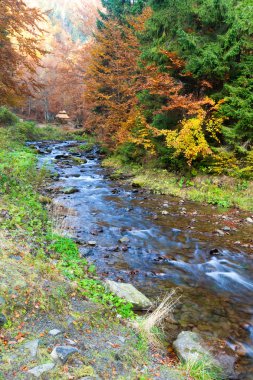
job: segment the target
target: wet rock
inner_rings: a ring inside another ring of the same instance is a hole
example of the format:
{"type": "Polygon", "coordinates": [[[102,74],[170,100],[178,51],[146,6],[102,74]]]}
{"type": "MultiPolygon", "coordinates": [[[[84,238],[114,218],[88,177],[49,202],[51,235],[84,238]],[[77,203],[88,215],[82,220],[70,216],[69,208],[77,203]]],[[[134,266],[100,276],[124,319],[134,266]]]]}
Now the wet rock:
{"type": "Polygon", "coordinates": [[[112,194],[117,194],[121,191],[120,190],[115,188],[114,190],[113,188],[112,192],[111,190],[112,194]]]}
{"type": "Polygon", "coordinates": [[[106,250],[110,252],[118,252],[120,250],[119,246],[111,246],[113,247],[108,247],[106,250]]]}
{"type": "Polygon", "coordinates": [[[96,159],[96,155],[92,154],[87,154],[86,157],[91,160],[96,159]]]}
{"type": "Polygon", "coordinates": [[[79,251],[80,253],[83,258],[89,257],[93,255],[94,255],[94,253],[93,249],[89,248],[88,248],[83,247],[79,249],[79,251]]]}
{"type": "Polygon", "coordinates": [[[69,157],[69,155],[63,154],[59,154],[54,157],[56,160],[65,159],[69,157]]]}
{"type": "Polygon", "coordinates": [[[39,340],[37,338],[36,340],[30,341],[24,344],[24,348],[30,351],[30,353],[32,357],[36,357],[37,355],[38,348],[39,344],[39,340]]]}
{"type": "Polygon", "coordinates": [[[231,230],[231,228],[229,226],[225,226],[221,229],[226,232],[232,231],[231,230]]]}
{"type": "Polygon", "coordinates": [[[218,250],[220,249],[214,248],[210,250],[209,253],[211,255],[215,255],[213,256],[219,255],[222,253],[218,250]]]}
{"type": "Polygon", "coordinates": [[[86,244],[86,241],[81,238],[77,237],[75,237],[71,239],[74,240],[75,243],[79,245],[83,245],[86,244]]]}
{"type": "Polygon", "coordinates": [[[51,354],[51,357],[57,362],[64,364],[66,363],[69,357],[78,352],[79,352],[77,348],[70,346],[58,346],[54,348],[51,354]]]}
{"type": "Polygon", "coordinates": [[[238,376],[234,370],[236,362],[236,358],[234,356],[226,354],[227,353],[221,353],[223,354],[219,354],[216,358],[217,361],[222,368],[224,377],[225,379],[234,380],[238,379],[238,376]]]}
{"type": "Polygon", "coordinates": [[[131,241],[130,240],[129,238],[125,236],[125,237],[120,238],[119,241],[119,242],[123,244],[127,244],[131,241]]]}
{"type": "Polygon", "coordinates": [[[5,324],[6,322],[7,324],[7,319],[4,314],[0,313],[0,327],[4,326],[5,324]]]}
{"type": "Polygon", "coordinates": [[[74,174],[72,174],[72,177],[77,178],[79,178],[81,175],[78,173],[74,174]]]}
{"type": "Polygon", "coordinates": [[[61,191],[65,194],[73,194],[79,192],[79,189],[75,187],[67,187],[69,188],[65,188],[61,191]]]}
{"type": "Polygon", "coordinates": [[[89,241],[86,243],[90,246],[96,246],[97,244],[97,242],[95,241],[89,241]]]}
{"type": "Polygon", "coordinates": [[[133,188],[141,188],[141,185],[139,183],[135,182],[133,182],[132,185],[133,188]]]}
{"type": "Polygon", "coordinates": [[[139,291],[132,285],[128,283],[119,283],[114,281],[108,280],[105,281],[106,285],[108,289],[119,297],[124,299],[132,304],[135,310],[146,310],[152,307],[152,302],[143,294],[139,291]]]}
{"type": "Polygon", "coordinates": [[[33,368],[29,370],[28,369],[28,373],[33,375],[34,377],[38,378],[43,374],[51,370],[55,367],[55,364],[53,363],[47,363],[33,368]]]}

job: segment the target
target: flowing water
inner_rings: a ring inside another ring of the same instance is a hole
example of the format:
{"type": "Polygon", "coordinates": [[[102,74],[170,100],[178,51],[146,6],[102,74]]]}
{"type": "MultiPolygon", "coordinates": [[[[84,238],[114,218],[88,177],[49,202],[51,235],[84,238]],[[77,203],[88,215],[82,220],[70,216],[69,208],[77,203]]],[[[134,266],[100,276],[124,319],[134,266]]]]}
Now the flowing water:
{"type": "Polygon", "coordinates": [[[120,185],[108,177],[108,172],[101,167],[98,152],[80,153],[80,158],[87,157],[87,163],[77,162],[73,165],[71,151],[76,142],[45,142],[35,144],[41,151],[40,165],[47,163],[59,176],[59,180],[52,185],[55,196],[55,202],[64,205],[70,209],[69,214],[61,222],[64,228],[84,242],[96,241],[96,247],[81,246],[80,251],[96,264],[100,276],[126,282],[130,282],[149,297],[156,298],[165,294],[173,287],[178,287],[183,296],[173,315],[174,320],[168,322],[167,330],[174,337],[179,331],[186,330],[198,331],[209,336],[225,340],[228,345],[240,355],[239,368],[242,373],[240,379],[253,380],[253,255],[251,242],[253,229],[251,224],[245,222],[246,215],[236,210],[222,212],[215,207],[198,204],[188,201],[184,202],[174,197],[154,195],[140,189],[134,189],[125,183],[120,185]],[[78,192],[68,195],[62,193],[61,188],[76,187],[78,192]],[[123,236],[129,239],[128,243],[118,243],[123,236]]]}

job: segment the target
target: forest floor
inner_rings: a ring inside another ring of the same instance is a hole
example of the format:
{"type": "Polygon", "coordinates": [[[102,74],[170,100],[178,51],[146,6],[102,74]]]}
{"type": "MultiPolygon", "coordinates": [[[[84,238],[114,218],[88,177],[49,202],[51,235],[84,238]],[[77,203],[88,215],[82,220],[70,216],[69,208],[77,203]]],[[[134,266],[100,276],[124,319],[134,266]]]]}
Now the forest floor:
{"type": "Polygon", "coordinates": [[[134,326],[132,322],[117,315],[104,306],[84,299],[76,289],[76,282],[66,280],[57,269],[55,261],[50,259],[46,260],[34,257],[26,240],[15,241],[2,232],[1,237],[1,258],[0,262],[1,272],[1,302],[5,304],[4,309],[8,321],[0,334],[1,344],[0,378],[9,380],[18,379],[31,379],[37,377],[44,379],[130,379],[167,379],[176,380],[183,379],[178,371],[171,369],[172,364],[164,350],[152,349],[134,326]],[[65,354],[68,359],[65,363],[53,360],[51,354],[56,346],[64,346],[69,352],[65,354]]]}

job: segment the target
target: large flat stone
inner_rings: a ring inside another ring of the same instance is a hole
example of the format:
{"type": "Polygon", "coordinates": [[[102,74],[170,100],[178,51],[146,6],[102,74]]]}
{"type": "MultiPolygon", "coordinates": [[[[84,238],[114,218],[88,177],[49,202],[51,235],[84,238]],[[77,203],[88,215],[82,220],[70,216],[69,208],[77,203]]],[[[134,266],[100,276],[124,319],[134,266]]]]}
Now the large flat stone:
{"type": "Polygon", "coordinates": [[[119,297],[124,299],[132,304],[135,310],[145,310],[149,309],[152,305],[152,303],[146,296],[136,289],[133,285],[126,283],[120,283],[109,280],[106,280],[106,285],[109,290],[113,293],[119,297]]]}
{"type": "Polygon", "coordinates": [[[176,352],[179,358],[184,362],[201,360],[205,356],[211,357],[210,353],[209,352],[206,348],[204,348],[200,337],[197,333],[189,331],[182,331],[174,342],[173,345],[176,352]]]}

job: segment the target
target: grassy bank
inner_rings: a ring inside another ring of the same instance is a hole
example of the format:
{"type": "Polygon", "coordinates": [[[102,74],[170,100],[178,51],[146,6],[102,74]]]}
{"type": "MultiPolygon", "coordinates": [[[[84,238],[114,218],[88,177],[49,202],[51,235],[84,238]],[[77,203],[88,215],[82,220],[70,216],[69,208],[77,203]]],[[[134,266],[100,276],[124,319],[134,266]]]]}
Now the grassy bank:
{"type": "Polygon", "coordinates": [[[135,317],[130,304],[108,292],[96,274],[96,268],[79,255],[78,247],[71,239],[55,235],[45,204],[49,199],[41,196],[41,192],[50,179],[50,174],[46,168],[36,169],[37,157],[35,151],[24,146],[26,140],[60,140],[73,139],[77,137],[51,127],[41,130],[33,124],[15,122],[12,126],[0,129],[1,150],[0,155],[0,311],[0,379],[27,379],[32,368],[53,362],[50,354],[54,346],[64,345],[68,341],[77,346],[79,350],[74,359],[70,359],[67,365],[53,367],[49,374],[41,375],[45,379],[79,379],[86,376],[106,378],[143,380],[164,378],[183,379],[189,376],[197,380],[218,380],[217,373],[205,368],[205,363],[200,363],[201,370],[187,367],[175,368],[173,363],[166,363],[163,351],[151,349],[146,334],[133,327],[131,322],[135,317]],[[36,355],[32,354],[30,343],[38,345],[36,355]],[[58,336],[51,335],[50,330],[57,328],[61,331],[58,336]]]}
{"type": "Polygon", "coordinates": [[[190,177],[186,177],[170,173],[166,170],[149,168],[135,164],[127,164],[123,163],[120,156],[113,156],[103,160],[103,166],[114,170],[112,176],[115,180],[123,175],[130,175],[129,181],[136,186],[147,188],[158,194],[171,195],[198,202],[207,203],[224,207],[237,207],[247,211],[253,211],[253,201],[252,197],[253,187],[253,181],[235,179],[235,178],[224,176],[198,175],[190,177]]]}

